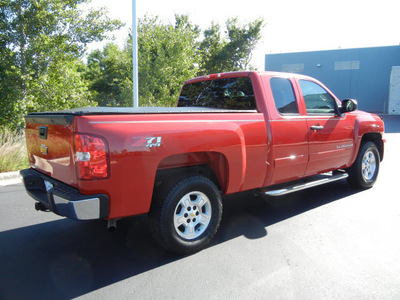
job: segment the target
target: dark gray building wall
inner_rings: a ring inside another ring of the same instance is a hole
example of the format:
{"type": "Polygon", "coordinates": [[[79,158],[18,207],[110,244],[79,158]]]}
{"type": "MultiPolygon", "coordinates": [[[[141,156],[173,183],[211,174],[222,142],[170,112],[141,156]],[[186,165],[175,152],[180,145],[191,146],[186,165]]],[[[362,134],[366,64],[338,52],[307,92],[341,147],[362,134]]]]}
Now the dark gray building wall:
{"type": "Polygon", "coordinates": [[[322,51],[293,53],[269,54],[265,55],[265,70],[270,71],[283,71],[304,74],[315,78],[322,82],[340,99],[352,98],[358,101],[360,109],[371,112],[387,113],[389,94],[390,78],[392,66],[400,66],[400,46],[389,46],[387,47],[380,47],[349,49],[343,49],[322,51]]]}

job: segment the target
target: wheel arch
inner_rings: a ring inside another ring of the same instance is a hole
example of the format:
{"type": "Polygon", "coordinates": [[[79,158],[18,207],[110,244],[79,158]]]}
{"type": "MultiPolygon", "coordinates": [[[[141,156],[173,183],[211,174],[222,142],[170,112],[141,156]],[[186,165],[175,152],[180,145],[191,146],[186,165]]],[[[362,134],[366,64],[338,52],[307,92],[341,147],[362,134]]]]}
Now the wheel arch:
{"type": "Polygon", "coordinates": [[[377,147],[380,157],[380,161],[384,160],[383,159],[384,153],[384,145],[381,134],[377,132],[372,132],[374,133],[367,133],[363,135],[360,146],[363,143],[370,141],[374,143],[377,147]]]}
{"type": "Polygon", "coordinates": [[[227,159],[224,155],[218,152],[194,152],[190,153],[184,153],[170,156],[163,159],[160,163],[157,169],[156,178],[154,188],[156,189],[161,185],[165,185],[170,181],[175,182],[187,176],[200,175],[209,178],[218,188],[223,193],[226,191],[228,182],[229,170],[227,159]]]}

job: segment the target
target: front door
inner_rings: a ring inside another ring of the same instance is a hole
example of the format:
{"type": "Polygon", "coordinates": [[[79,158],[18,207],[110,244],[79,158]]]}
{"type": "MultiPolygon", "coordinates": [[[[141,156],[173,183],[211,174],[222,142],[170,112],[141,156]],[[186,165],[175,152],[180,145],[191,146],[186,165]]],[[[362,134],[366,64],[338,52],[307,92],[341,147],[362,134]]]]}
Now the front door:
{"type": "Polygon", "coordinates": [[[354,137],[354,125],[351,117],[338,115],[337,102],[333,96],[323,87],[315,82],[307,80],[299,80],[300,87],[306,108],[307,114],[307,124],[309,139],[309,160],[305,175],[311,175],[343,167],[351,160],[352,151],[355,146],[354,137]]]}

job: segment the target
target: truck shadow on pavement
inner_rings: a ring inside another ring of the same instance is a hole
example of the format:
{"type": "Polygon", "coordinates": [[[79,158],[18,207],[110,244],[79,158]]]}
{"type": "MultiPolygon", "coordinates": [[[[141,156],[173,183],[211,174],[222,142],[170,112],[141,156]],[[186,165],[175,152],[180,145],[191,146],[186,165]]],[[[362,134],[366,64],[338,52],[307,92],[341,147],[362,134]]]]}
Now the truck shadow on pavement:
{"type": "MultiPolygon", "coordinates": [[[[66,219],[0,232],[0,299],[68,299],[77,297],[179,260],[182,258],[169,253],[160,248],[151,238],[145,215],[119,221],[117,230],[112,233],[108,232],[104,221],[79,222],[66,219]]],[[[253,197],[253,193],[245,193],[224,199],[224,211],[220,229],[209,247],[215,247],[230,240],[243,235],[249,239],[268,238],[268,226],[341,199],[357,192],[348,185],[346,181],[339,181],[324,187],[320,187],[277,198],[269,198],[253,197]]]]}

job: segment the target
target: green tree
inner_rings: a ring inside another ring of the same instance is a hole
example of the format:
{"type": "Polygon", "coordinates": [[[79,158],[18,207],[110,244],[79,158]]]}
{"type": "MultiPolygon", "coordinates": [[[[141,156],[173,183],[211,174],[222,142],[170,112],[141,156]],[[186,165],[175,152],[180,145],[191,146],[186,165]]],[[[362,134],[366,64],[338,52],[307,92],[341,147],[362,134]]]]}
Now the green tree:
{"type": "Polygon", "coordinates": [[[49,65],[46,71],[35,79],[27,81],[27,95],[22,103],[25,104],[24,109],[28,111],[53,111],[61,109],[66,109],[97,104],[91,100],[91,94],[88,90],[88,84],[83,76],[84,64],[79,59],[72,59],[64,58],[56,60],[49,65]]]}
{"type": "Polygon", "coordinates": [[[244,25],[239,25],[237,17],[232,19],[228,19],[226,23],[226,37],[221,36],[220,27],[218,24],[213,23],[210,28],[204,31],[204,38],[200,45],[200,51],[202,51],[202,55],[201,68],[204,73],[211,73],[231,71],[245,70],[250,68],[251,54],[260,38],[261,38],[261,30],[264,26],[264,22],[261,18],[244,25]]]}
{"type": "MultiPolygon", "coordinates": [[[[174,24],[161,22],[157,17],[146,16],[138,22],[139,84],[139,100],[141,106],[175,106],[184,81],[201,74],[248,69],[251,58],[251,53],[261,36],[262,20],[257,20],[242,26],[238,24],[237,19],[231,19],[226,22],[226,32],[221,34],[221,27],[217,24],[213,23],[211,27],[204,31],[202,40],[202,33],[198,26],[192,24],[188,17],[184,15],[176,15],[174,24]]],[[[132,106],[132,38],[130,37],[127,42],[125,48],[121,50],[118,46],[110,44],[105,47],[103,51],[97,50],[91,53],[88,58],[88,66],[86,77],[90,82],[90,90],[94,93],[96,101],[103,106],[132,106]]]]}
{"type": "Polygon", "coordinates": [[[90,82],[89,89],[93,94],[93,99],[101,106],[132,106],[132,58],[126,49],[121,50],[117,45],[110,43],[104,47],[103,51],[96,50],[89,54],[87,61],[86,79],[90,82]]]}
{"type": "Polygon", "coordinates": [[[46,109],[58,109],[91,104],[89,94],[84,92],[85,84],[79,71],[81,55],[85,52],[87,43],[102,40],[107,36],[107,32],[118,29],[122,24],[118,21],[108,19],[104,9],[87,11],[82,10],[80,5],[91,2],[90,0],[0,0],[0,54],[2,58],[0,73],[0,109],[0,125],[8,125],[21,126],[22,116],[28,112],[46,109]]]}
{"type": "MultiPolygon", "coordinates": [[[[175,15],[175,24],[164,24],[159,21],[157,17],[151,18],[147,16],[139,21],[138,27],[139,79],[139,93],[140,105],[159,106],[172,106],[176,105],[181,88],[184,81],[197,75],[199,71],[198,66],[200,59],[200,55],[198,49],[198,38],[200,34],[199,28],[191,23],[187,16],[175,15]]],[[[132,49],[129,45],[127,49],[132,49]]],[[[129,43],[131,46],[131,39],[129,43]]]]}

